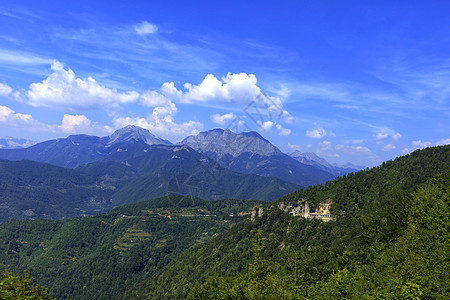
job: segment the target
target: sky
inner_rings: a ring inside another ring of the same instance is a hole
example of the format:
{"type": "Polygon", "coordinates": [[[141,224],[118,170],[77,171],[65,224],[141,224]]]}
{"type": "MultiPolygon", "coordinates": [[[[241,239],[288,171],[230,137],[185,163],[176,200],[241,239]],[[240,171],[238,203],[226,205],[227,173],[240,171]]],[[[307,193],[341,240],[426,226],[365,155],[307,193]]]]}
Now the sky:
{"type": "Polygon", "coordinates": [[[283,151],[314,152],[332,163],[343,164],[348,162],[371,167],[419,148],[450,144],[450,1],[130,1],[19,1],[0,1],[0,135],[41,141],[76,134],[104,136],[129,124],[145,127],[157,136],[176,142],[189,135],[215,128],[228,128],[237,132],[254,130],[258,132],[283,151]]]}

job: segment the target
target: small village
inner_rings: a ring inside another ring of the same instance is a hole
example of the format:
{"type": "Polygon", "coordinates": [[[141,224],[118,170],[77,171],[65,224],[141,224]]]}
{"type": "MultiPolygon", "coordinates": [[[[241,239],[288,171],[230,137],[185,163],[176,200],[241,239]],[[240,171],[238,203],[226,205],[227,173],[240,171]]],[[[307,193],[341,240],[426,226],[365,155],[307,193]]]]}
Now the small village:
{"type": "MultiPolygon", "coordinates": [[[[295,216],[302,217],[308,219],[319,219],[325,222],[334,221],[336,220],[336,215],[331,214],[330,210],[333,203],[332,199],[328,197],[324,202],[320,203],[318,207],[311,213],[309,202],[305,199],[297,200],[297,204],[287,204],[283,202],[278,205],[279,209],[285,212],[289,212],[290,216],[295,216]]],[[[259,207],[257,206],[252,209],[250,216],[251,221],[255,221],[255,218],[263,216],[264,211],[263,207],[259,207]]]]}

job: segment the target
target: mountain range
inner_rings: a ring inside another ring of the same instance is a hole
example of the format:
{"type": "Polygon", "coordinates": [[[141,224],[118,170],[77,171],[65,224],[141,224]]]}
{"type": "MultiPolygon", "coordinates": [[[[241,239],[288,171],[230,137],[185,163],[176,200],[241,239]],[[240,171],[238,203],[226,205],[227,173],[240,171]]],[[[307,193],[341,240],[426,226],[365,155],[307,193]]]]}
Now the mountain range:
{"type": "Polygon", "coordinates": [[[118,130],[109,136],[101,137],[82,135],[74,135],[64,138],[42,142],[24,149],[0,149],[0,159],[2,188],[0,221],[16,218],[51,218],[58,219],[72,217],[79,215],[91,215],[107,211],[117,206],[172,194],[197,196],[209,200],[225,198],[252,199],[273,201],[286,194],[301,188],[331,180],[341,173],[325,161],[317,157],[299,161],[297,156],[288,156],[256,132],[235,133],[229,130],[215,129],[190,136],[175,145],[152,134],[148,130],[134,126],[128,126],[118,130]],[[59,179],[50,182],[47,178],[59,179]]]}
{"type": "Polygon", "coordinates": [[[325,168],[310,165],[297,161],[290,156],[284,153],[256,132],[235,133],[227,129],[216,129],[205,132],[202,132],[195,136],[190,136],[177,143],[187,145],[219,162],[222,166],[238,172],[250,174],[255,174],[263,176],[274,176],[299,185],[304,187],[319,183],[323,183],[336,177],[325,168]]]}

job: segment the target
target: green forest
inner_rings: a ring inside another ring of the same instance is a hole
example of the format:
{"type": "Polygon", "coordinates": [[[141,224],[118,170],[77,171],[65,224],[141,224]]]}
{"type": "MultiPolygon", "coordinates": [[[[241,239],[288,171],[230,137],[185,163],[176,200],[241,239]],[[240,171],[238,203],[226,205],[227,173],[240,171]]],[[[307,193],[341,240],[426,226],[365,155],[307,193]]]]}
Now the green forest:
{"type": "Polygon", "coordinates": [[[323,185],[312,186],[289,194],[272,203],[244,200],[227,200],[207,201],[196,198],[176,196],[158,198],[119,207],[110,212],[92,217],[81,217],[63,221],[37,220],[9,221],[0,225],[0,259],[15,274],[20,274],[27,268],[33,279],[31,283],[49,288],[49,295],[58,299],[327,299],[449,299],[450,292],[450,145],[420,150],[384,163],[378,167],[339,177],[323,185]],[[327,199],[332,199],[331,213],[335,216],[335,221],[327,222],[295,216],[281,208],[307,200],[313,210],[327,199]],[[248,218],[249,211],[260,211],[255,218],[248,218]]]}
{"type": "Polygon", "coordinates": [[[125,299],[143,298],[156,299],[278,299],[446,299],[449,295],[449,266],[450,194],[450,146],[421,150],[385,163],[378,167],[341,177],[322,185],[313,186],[293,193],[265,206],[263,215],[253,221],[247,219],[202,245],[193,246],[150,278],[142,282],[124,295],[125,299]],[[278,208],[281,203],[291,203],[305,198],[315,205],[330,197],[334,202],[332,211],[337,217],[336,221],[326,223],[320,220],[292,216],[278,208]]]}
{"type": "Polygon", "coordinates": [[[119,207],[108,213],[92,217],[81,217],[63,221],[41,220],[31,220],[9,221],[0,225],[0,261],[11,266],[11,270],[18,274],[27,269],[32,277],[34,283],[38,283],[50,289],[50,295],[58,299],[110,299],[121,294],[166,265],[185,249],[192,245],[202,243],[240,221],[252,207],[264,203],[260,201],[226,200],[208,201],[188,196],[168,196],[119,207]]]}

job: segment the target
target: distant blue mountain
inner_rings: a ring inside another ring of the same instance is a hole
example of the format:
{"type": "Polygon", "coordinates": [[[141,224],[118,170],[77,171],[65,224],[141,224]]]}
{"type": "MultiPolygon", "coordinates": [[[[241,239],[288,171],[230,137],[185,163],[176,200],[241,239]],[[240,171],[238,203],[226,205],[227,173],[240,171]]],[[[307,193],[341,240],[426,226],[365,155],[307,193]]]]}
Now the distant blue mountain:
{"type": "Polygon", "coordinates": [[[343,166],[336,165],[336,164],[332,165],[324,159],[311,152],[307,152],[303,153],[299,151],[295,151],[287,154],[291,156],[291,157],[304,164],[316,167],[332,174],[336,176],[339,176],[365,169],[365,167],[361,167],[353,165],[349,163],[343,166]]]}
{"type": "Polygon", "coordinates": [[[15,160],[30,160],[48,163],[58,166],[73,168],[83,164],[92,162],[100,159],[109,154],[111,147],[117,144],[133,141],[141,141],[149,145],[156,144],[170,144],[169,141],[156,137],[147,130],[142,128],[130,125],[114,132],[111,136],[101,137],[82,135],[72,135],[66,138],[46,141],[23,149],[0,149],[0,159],[15,160]]]}

